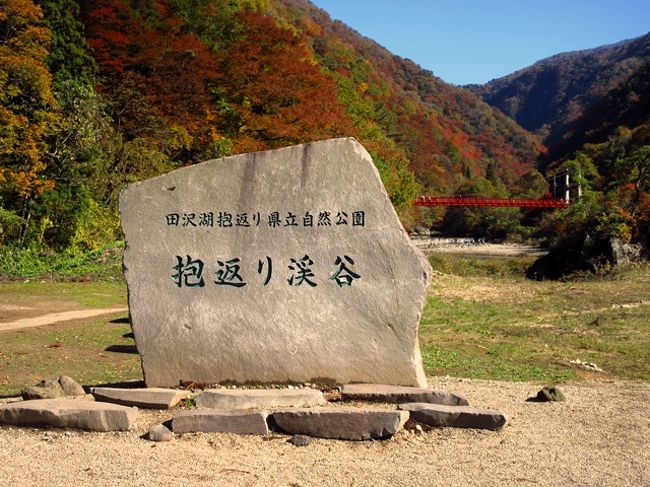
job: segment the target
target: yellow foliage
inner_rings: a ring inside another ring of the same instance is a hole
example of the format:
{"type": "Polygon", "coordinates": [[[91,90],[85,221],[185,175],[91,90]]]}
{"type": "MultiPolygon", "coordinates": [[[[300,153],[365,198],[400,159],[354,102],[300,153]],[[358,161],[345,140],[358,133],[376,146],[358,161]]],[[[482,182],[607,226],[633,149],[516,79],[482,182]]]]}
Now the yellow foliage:
{"type": "Polygon", "coordinates": [[[42,23],[42,11],[32,0],[4,0],[0,6],[0,23],[5,35],[0,42],[0,120],[2,124],[0,131],[0,154],[1,174],[0,183],[3,189],[23,200],[39,195],[54,187],[54,182],[42,176],[46,168],[43,158],[47,151],[46,139],[60,121],[60,115],[56,113],[56,102],[51,90],[51,76],[44,63],[51,38],[50,32],[42,23]]]}
{"type": "Polygon", "coordinates": [[[114,240],[120,227],[119,218],[110,209],[100,205],[95,201],[91,199],[79,219],[75,233],[71,241],[71,246],[83,250],[98,250],[105,242],[114,240]]]}

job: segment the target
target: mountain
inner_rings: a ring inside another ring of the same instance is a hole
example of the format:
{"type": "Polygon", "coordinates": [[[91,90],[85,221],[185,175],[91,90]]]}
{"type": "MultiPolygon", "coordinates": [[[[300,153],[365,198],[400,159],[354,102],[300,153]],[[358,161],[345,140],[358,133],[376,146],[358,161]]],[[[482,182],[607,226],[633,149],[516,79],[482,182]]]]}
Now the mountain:
{"type": "Polygon", "coordinates": [[[532,168],[536,157],[543,149],[538,140],[466,90],[446,83],[410,60],[396,56],[372,40],[363,36],[340,21],[332,21],[327,13],[304,0],[281,0],[281,15],[300,31],[306,34],[320,64],[337,79],[338,87],[351,82],[370,87],[364,94],[365,102],[370,101],[381,110],[390,113],[391,125],[385,127],[385,133],[406,151],[410,167],[426,189],[448,194],[452,192],[462,172],[485,176],[489,165],[507,182],[511,182],[532,168]]]}
{"type": "Polygon", "coordinates": [[[491,105],[497,107],[523,127],[540,136],[549,150],[547,160],[557,160],[572,154],[586,143],[602,142],[619,126],[635,127],[648,119],[648,64],[650,60],[650,33],[640,37],[593,49],[559,54],[542,60],[526,68],[483,85],[467,86],[491,105]]]}
{"type": "MultiPolygon", "coordinates": [[[[148,122],[141,117],[159,117],[187,129],[195,147],[215,136],[195,131],[215,131],[217,144],[228,153],[266,149],[333,136],[352,135],[360,139],[382,166],[390,187],[391,174],[404,180],[404,170],[411,170],[426,191],[449,192],[461,172],[484,175],[490,163],[500,178],[509,183],[531,169],[541,145],[523,129],[467,91],[445,83],[414,63],[398,57],[338,21],[332,21],[326,12],[303,0],[274,0],[254,2],[228,2],[224,0],[135,2],[98,0],[83,3],[82,16],[89,45],[100,74],[99,90],[120,104],[126,88],[148,103],[145,112],[121,111],[119,124],[129,132],[133,126],[139,133],[148,122]],[[192,49],[193,57],[187,58],[185,49],[192,49]]],[[[194,162],[209,155],[206,151],[185,150],[177,157],[194,162]]],[[[406,202],[395,193],[397,204],[406,202]]]]}

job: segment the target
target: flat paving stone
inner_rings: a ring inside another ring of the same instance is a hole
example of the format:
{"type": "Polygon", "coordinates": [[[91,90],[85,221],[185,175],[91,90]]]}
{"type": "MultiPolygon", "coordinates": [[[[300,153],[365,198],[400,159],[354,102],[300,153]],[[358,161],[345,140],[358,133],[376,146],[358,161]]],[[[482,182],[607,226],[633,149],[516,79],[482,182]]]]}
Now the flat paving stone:
{"type": "Polygon", "coordinates": [[[129,430],[134,424],[138,415],[137,410],[119,405],[91,401],[62,399],[42,399],[38,400],[22,401],[0,405],[0,424],[20,426],[71,428],[93,431],[122,431],[129,430]]]}
{"type": "Polygon", "coordinates": [[[457,406],[469,404],[466,398],[453,393],[425,388],[396,386],[376,384],[348,384],[343,386],[341,396],[342,400],[349,401],[353,400],[375,402],[398,403],[404,403],[421,402],[457,406]]]}
{"type": "Polygon", "coordinates": [[[195,398],[195,403],[198,408],[231,409],[284,407],[307,407],[319,405],[326,403],[321,391],[313,389],[245,389],[229,390],[214,389],[204,391],[195,398]]]}
{"type": "Polygon", "coordinates": [[[398,406],[400,410],[409,411],[411,419],[417,422],[431,426],[442,427],[449,427],[472,428],[493,430],[497,430],[503,427],[507,422],[507,416],[498,410],[481,409],[468,406],[449,406],[426,403],[406,403],[398,406]]]}
{"type": "Polygon", "coordinates": [[[296,434],[322,438],[349,440],[363,440],[388,438],[400,430],[408,419],[409,415],[407,411],[351,408],[295,408],[275,411],[272,416],[276,426],[286,433],[296,435],[296,434]]]}
{"type": "Polygon", "coordinates": [[[191,398],[191,393],[188,391],[160,388],[142,388],[134,389],[112,388],[97,387],[93,388],[91,392],[96,401],[104,402],[149,409],[168,409],[178,404],[183,399],[191,398]]]}
{"type": "Polygon", "coordinates": [[[175,434],[194,432],[217,432],[241,434],[261,435],[265,435],[269,433],[267,421],[268,413],[264,411],[246,410],[197,409],[180,412],[172,420],[172,429],[175,434]]]}

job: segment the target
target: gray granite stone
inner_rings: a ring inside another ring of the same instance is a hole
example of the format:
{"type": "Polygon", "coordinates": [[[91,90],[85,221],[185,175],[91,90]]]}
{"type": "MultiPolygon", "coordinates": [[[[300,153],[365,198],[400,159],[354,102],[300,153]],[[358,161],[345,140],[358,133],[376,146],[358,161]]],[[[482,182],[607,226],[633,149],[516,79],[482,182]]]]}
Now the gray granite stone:
{"type": "Polygon", "coordinates": [[[239,434],[266,435],[269,431],[267,423],[267,418],[268,414],[264,411],[244,410],[192,409],[180,413],[175,416],[172,421],[172,429],[176,434],[194,432],[219,432],[239,434]]]}
{"type": "Polygon", "coordinates": [[[324,438],[350,440],[362,440],[388,438],[400,430],[408,419],[410,415],[405,411],[374,409],[346,408],[294,408],[275,411],[272,416],[276,426],[283,431],[290,434],[297,434],[324,438]]]}
{"type": "Polygon", "coordinates": [[[531,401],[536,402],[562,402],[567,400],[562,390],[557,386],[544,386],[537,394],[534,398],[530,399],[531,401]]]}
{"type": "Polygon", "coordinates": [[[354,401],[352,400],[375,402],[397,403],[422,402],[456,406],[461,405],[468,405],[467,400],[463,397],[449,392],[423,388],[394,386],[375,384],[348,384],[342,387],[341,399],[347,401],[354,401]]]}
{"type": "Polygon", "coordinates": [[[62,376],[57,380],[66,396],[81,396],[86,394],[82,386],[69,376],[62,376]]]}
{"type": "Polygon", "coordinates": [[[411,419],[417,422],[431,426],[444,427],[455,427],[497,430],[503,427],[507,422],[507,418],[505,414],[496,410],[480,409],[468,406],[449,406],[426,403],[408,403],[399,405],[400,410],[409,411],[411,419]]]}
{"type": "Polygon", "coordinates": [[[168,409],[178,404],[183,399],[191,398],[191,393],[188,391],[172,389],[156,388],[145,388],[129,389],[96,387],[91,391],[96,401],[98,401],[150,409],[168,409]]]}
{"type": "Polygon", "coordinates": [[[297,435],[293,435],[290,439],[289,442],[295,446],[302,447],[308,446],[312,443],[312,438],[308,436],[296,434],[297,435]]]}
{"type": "Polygon", "coordinates": [[[65,394],[61,385],[58,381],[49,380],[45,379],[33,386],[29,386],[21,391],[21,397],[25,400],[56,399],[65,395],[65,394]]]}
{"type": "Polygon", "coordinates": [[[0,423],[18,426],[40,426],[62,428],[73,428],[94,431],[121,431],[131,429],[137,418],[137,410],[119,405],[81,400],[59,399],[44,399],[38,400],[22,401],[0,405],[0,423]]]}
{"type": "Polygon", "coordinates": [[[120,196],[121,219],[126,241],[124,265],[128,289],[131,321],[147,386],[171,387],[183,380],[199,383],[361,382],[425,386],[418,341],[418,324],[431,272],[427,259],[413,246],[399,221],[368,153],[355,139],[336,139],[271,151],[246,154],[202,163],[128,186],[120,196]]]}
{"type": "Polygon", "coordinates": [[[321,392],[314,389],[239,389],[235,390],[219,389],[205,390],[195,398],[196,407],[201,408],[230,409],[286,407],[306,407],[320,405],[326,402],[321,392]]]}

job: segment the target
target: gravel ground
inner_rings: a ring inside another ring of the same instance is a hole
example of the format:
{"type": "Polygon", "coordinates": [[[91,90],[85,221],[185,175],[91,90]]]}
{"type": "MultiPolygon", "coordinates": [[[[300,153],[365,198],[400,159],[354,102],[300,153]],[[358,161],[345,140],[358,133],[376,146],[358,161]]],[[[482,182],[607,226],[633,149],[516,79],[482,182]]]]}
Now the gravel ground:
{"type": "Polygon", "coordinates": [[[143,411],[134,431],[119,433],[104,433],[0,427],[0,486],[66,486],[77,485],[108,486],[219,486],[224,485],[247,486],[364,486],[368,485],[415,486],[511,486],[650,486],[650,384],[629,382],[588,382],[562,385],[567,403],[531,403],[524,400],[536,393],[540,386],[527,383],[431,378],[432,387],[465,395],[472,405],[503,410],[511,420],[501,432],[443,428],[419,433],[403,431],[386,441],[352,442],[315,439],[308,447],[295,447],[287,442],[288,436],[248,437],[225,434],[186,434],[168,443],[152,443],[141,438],[150,425],[169,419],[174,412],[143,411]]]}

